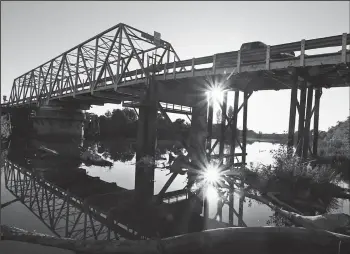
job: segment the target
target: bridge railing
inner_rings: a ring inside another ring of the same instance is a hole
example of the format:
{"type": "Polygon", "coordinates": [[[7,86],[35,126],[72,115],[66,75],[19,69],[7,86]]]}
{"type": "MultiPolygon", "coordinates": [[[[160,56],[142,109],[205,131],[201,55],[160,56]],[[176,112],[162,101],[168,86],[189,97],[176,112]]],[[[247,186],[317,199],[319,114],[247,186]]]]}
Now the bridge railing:
{"type": "MultiPolygon", "coordinates": [[[[209,71],[210,75],[215,75],[217,69],[228,68],[238,72],[273,69],[274,63],[290,60],[291,62],[280,66],[279,68],[285,68],[289,66],[300,67],[307,65],[308,61],[313,61],[313,58],[322,56],[336,58],[338,63],[347,63],[349,53],[346,46],[350,44],[350,34],[346,34],[316,39],[306,40],[266,47],[261,49],[227,52],[203,57],[184,60],[180,61],[171,45],[163,41],[163,45],[143,50],[134,49],[136,44],[130,39],[147,40],[142,37],[142,31],[136,30],[132,33],[123,29],[124,33],[129,38],[128,43],[130,50],[128,56],[122,52],[111,54],[117,45],[111,38],[105,35],[111,30],[85,42],[58,57],[23,75],[15,80],[9,100],[10,105],[17,104],[39,103],[44,100],[87,93],[92,94],[96,91],[127,86],[145,82],[152,73],[163,80],[172,79],[182,76],[178,74],[188,73],[190,77],[200,70],[209,71]],[[304,51],[319,49],[341,46],[341,50],[331,54],[313,55],[306,55],[304,51]],[[297,57],[274,58],[275,55],[291,52],[301,52],[297,57]],[[158,55],[153,52],[160,48],[164,51],[158,55]],[[107,46],[100,41],[110,40],[107,46]],[[153,58],[148,56],[150,52],[154,53],[153,58]],[[130,61],[137,62],[130,66],[130,61]],[[95,46],[87,43],[95,42],[95,46]],[[136,31],[141,35],[135,36],[136,31]],[[75,52],[72,57],[71,52],[75,52]],[[134,70],[130,69],[133,65],[134,70]]],[[[122,40],[118,45],[125,47],[122,40]]],[[[115,39],[120,36],[117,31],[115,39]]],[[[149,44],[154,42],[148,39],[149,44]]]]}
{"type": "MultiPolygon", "coordinates": [[[[350,45],[350,34],[345,33],[342,35],[334,36],[317,39],[307,40],[272,46],[267,46],[267,48],[248,50],[243,52],[239,51],[235,51],[217,54],[209,56],[165,63],[154,66],[150,66],[147,70],[152,71],[158,76],[164,75],[164,79],[175,79],[177,74],[189,72],[195,76],[195,71],[202,70],[211,70],[214,75],[217,68],[225,68],[223,67],[237,68],[236,72],[240,72],[239,67],[255,65],[263,63],[268,71],[271,63],[289,60],[297,60],[298,64],[293,67],[301,67],[305,65],[305,60],[320,56],[320,54],[316,55],[306,55],[305,51],[310,50],[341,46],[341,50],[335,53],[339,59],[339,63],[347,63],[346,55],[350,55],[346,45],[350,45]],[[291,52],[300,52],[300,55],[293,57],[287,57],[275,59],[270,56],[291,52]]],[[[124,77],[128,77],[133,83],[141,79],[146,80],[137,74],[141,72],[140,69],[127,72],[124,77]]],[[[106,78],[107,86],[115,85],[110,78],[106,78]]],[[[330,54],[321,54],[326,56],[330,55],[334,56],[334,53],[330,54]]],[[[122,87],[123,83],[118,86],[122,87]]]]}

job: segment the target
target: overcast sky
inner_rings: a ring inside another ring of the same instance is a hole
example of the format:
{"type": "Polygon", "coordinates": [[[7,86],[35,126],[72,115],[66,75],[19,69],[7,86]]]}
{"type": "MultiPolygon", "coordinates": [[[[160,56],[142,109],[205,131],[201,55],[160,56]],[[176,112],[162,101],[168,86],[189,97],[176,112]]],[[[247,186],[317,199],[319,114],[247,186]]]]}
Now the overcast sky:
{"type": "MultiPolygon", "coordinates": [[[[162,37],[173,45],[181,59],[203,56],[223,52],[238,50],[242,43],[250,41],[259,40],[271,45],[342,34],[349,31],[349,2],[276,2],[216,2],[103,2],[99,1],[73,2],[1,2],[1,93],[9,95],[13,79],[36,67],[89,38],[121,22],[152,34],[156,31],[160,32],[162,37]]],[[[286,131],[288,126],[290,91],[255,92],[249,101],[248,128],[252,130],[272,133],[286,131]]],[[[345,120],[349,113],[349,88],[336,88],[323,91],[320,110],[320,129],[326,130],[340,120],[345,120]]],[[[92,111],[100,114],[116,106],[106,105],[102,107],[95,107],[92,111]]]]}

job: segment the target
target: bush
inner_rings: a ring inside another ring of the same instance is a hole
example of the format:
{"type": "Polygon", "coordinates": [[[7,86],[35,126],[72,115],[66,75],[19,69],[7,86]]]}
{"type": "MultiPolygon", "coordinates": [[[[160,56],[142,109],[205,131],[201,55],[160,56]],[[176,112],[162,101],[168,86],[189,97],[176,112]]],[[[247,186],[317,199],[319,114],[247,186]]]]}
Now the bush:
{"type": "Polygon", "coordinates": [[[297,181],[298,178],[305,178],[310,180],[310,183],[320,183],[329,182],[336,183],[340,180],[335,170],[329,165],[317,165],[313,168],[309,166],[307,162],[303,162],[302,159],[295,154],[289,153],[286,145],[281,145],[278,149],[271,152],[274,161],[272,165],[265,165],[261,164],[257,167],[251,169],[259,174],[259,176],[268,180],[275,179],[289,179],[292,181],[297,181]]]}
{"type": "Polygon", "coordinates": [[[337,155],[344,156],[350,159],[350,126],[349,124],[350,120],[349,116],[346,121],[338,122],[336,126],[330,128],[327,133],[321,132],[323,134],[319,136],[318,148],[320,156],[333,156],[337,155]]]}
{"type": "Polygon", "coordinates": [[[11,133],[11,125],[10,121],[7,117],[6,115],[2,116],[1,117],[1,139],[5,139],[9,138],[9,137],[11,133]]]}

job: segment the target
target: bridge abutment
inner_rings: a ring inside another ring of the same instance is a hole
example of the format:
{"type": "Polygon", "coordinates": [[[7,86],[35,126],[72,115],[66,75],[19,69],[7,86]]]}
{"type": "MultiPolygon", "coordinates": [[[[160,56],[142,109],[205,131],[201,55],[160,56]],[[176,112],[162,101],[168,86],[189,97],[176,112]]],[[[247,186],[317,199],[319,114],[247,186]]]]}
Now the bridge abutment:
{"type": "Polygon", "coordinates": [[[49,105],[51,104],[42,106],[36,110],[34,114],[31,118],[33,122],[33,128],[38,139],[52,140],[65,142],[74,140],[75,142],[79,142],[83,137],[84,130],[83,126],[85,117],[84,111],[82,109],[74,107],[65,107],[57,105],[49,105]]]}

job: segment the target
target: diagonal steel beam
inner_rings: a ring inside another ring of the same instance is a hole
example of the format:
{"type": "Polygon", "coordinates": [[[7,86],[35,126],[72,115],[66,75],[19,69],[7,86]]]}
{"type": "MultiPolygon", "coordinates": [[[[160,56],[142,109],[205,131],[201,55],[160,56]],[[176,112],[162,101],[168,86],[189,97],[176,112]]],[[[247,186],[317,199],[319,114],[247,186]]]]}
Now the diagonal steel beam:
{"type": "Polygon", "coordinates": [[[118,36],[121,32],[123,27],[124,26],[120,25],[113,39],[113,41],[109,49],[106,57],[99,74],[96,80],[93,84],[90,90],[92,94],[94,90],[95,89],[98,82],[101,78],[105,70],[106,66],[106,65],[108,61],[109,56],[112,51],[118,36]]]}
{"type": "Polygon", "coordinates": [[[146,77],[147,78],[149,79],[150,78],[149,73],[145,71],[143,64],[143,62],[141,62],[141,60],[135,49],[131,40],[125,28],[126,27],[122,27],[122,28],[124,31],[127,39],[130,45],[131,46],[134,53],[140,66],[146,77]]]}

